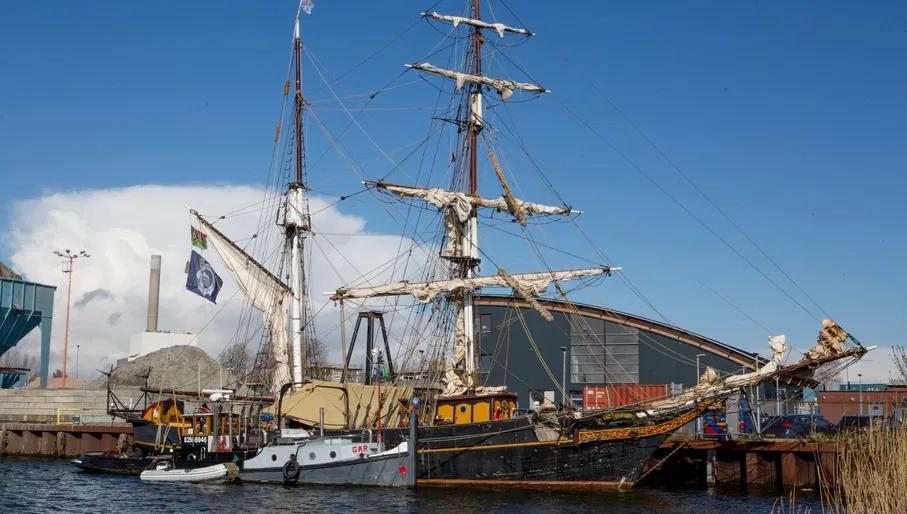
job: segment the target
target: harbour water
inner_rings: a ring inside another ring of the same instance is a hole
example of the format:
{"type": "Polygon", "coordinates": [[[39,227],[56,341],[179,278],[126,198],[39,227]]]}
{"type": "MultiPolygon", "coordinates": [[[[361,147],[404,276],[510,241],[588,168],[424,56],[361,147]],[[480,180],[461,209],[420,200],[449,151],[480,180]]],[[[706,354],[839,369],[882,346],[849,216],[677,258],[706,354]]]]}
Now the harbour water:
{"type": "MultiPolygon", "coordinates": [[[[170,484],[141,483],[137,477],[86,474],[63,460],[23,458],[0,458],[0,504],[5,512],[270,512],[371,512],[394,513],[428,512],[449,513],[481,512],[558,513],[607,512],[622,513],[689,513],[718,512],[725,514],[770,512],[777,498],[769,494],[745,493],[738,490],[712,490],[672,491],[640,487],[630,492],[570,492],[464,489],[421,489],[414,491],[400,489],[303,487],[287,487],[249,484],[222,485],[170,484]]],[[[822,510],[814,498],[798,498],[798,509],[822,510]]]]}

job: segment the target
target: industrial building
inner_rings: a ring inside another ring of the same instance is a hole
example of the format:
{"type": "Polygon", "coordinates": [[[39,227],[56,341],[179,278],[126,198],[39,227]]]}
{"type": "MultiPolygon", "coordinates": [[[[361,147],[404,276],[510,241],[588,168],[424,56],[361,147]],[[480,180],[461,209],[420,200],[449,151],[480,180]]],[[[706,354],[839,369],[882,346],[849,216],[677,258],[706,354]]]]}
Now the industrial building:
{"type": "MultiPolygon", "coordinates": [[[[54,295],[56,287],[26,281],[0,261],[0,356],[10,350],[35,328],[40,327],[41,336],[40,381],[41,387],[46,387],[48,379],[54,295]]],[[[12,386],[21,383],[23,372],[27,377],[27,370],[10,369],[0,378],[0,382],[12,386]]]]}
{"type": "Polygon", "coordinates": [[[566,377],[566,392],[577,404],[582,405],[584,388],[612,384],[637,385],[661,385],[667,395],[697,383],[697,360],[702,371],[708,366],[725,373],[752,371],[757,363],[765,362],[756,355],[680,328],[630,314],[594,306],[543,299],[538,302],[553,315],[553,321],[548,321],[523,299],[510,296],[481,295],[475,298],[477,317],[477,336],[481,354],[481,374],[479,384],[506,385],[509,391],[518,393],[520,406],[529,407],[536,401],[561,402],[560,382],[566,377]]]}

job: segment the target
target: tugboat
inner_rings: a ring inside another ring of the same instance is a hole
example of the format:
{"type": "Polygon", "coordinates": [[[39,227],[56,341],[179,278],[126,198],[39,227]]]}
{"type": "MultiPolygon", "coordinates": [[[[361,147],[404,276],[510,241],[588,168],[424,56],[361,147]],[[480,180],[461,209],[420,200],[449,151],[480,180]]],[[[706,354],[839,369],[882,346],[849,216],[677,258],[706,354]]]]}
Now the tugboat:
{"type": "MultiPolygon", "coordinates": [[[[174,396],[150,403],[135,416],[132,409],[121,409],[111,410],[112,414],[121,416],[133,426],[132,443],[112,452],[86,452],[70,462],[85,472],[139,475],[144,471],[154,469],[194,469],[222,463],[236,464],[256,452],[259,446],[267,443],[267,432],[260,429],[245,416],[224,411],[224,402],[232,407],[231,390],[209,391],[214,411],[208,409],[206,401],[196,413],[185,413],[185,401],[174,396]]],[[[240,399],[252,403],[272,403],[268,398],[240,399]]],[[[114,405],[119,401],[111,391],[108,396],[114,399],[114,405]]],[[[182,394],[188,397],[188,392],[182,394]]]]}
{"type": "Polygon", "coordinates": [[[408,440],[399,443],[391,449],[386,449],[379,429],[377,441],[368,440],[360,442],[352,436],[326,436],[322,433],[318,438],[311,438],[305,430],[284,430],[274,443],[261,449],[256,455],[243,462],[240,477],[242,481],[293,484],[342,485],[400,487],[415,487],[418,473],[415,449],[417,445],[416,433],[417,417],[413,415],[410,425],[408,440]]]}

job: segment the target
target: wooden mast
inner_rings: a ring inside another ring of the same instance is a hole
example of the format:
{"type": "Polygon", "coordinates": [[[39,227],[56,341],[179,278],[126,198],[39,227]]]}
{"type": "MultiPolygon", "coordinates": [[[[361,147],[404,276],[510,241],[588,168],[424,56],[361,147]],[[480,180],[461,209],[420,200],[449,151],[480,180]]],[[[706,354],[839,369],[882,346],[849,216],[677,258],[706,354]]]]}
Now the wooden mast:
{"type": "Polygon", "coordinates": [[[302,46],[301,35],[299,31],[299,19],[297,16],[294,42],[295,52],[295,123],[296,167],[296,182],[303,187],[303,161],[304,151],[302,139],[302,120],[303,100],[301,82],[301,52],[302,46]]]}
{"type": "Polygon", "coordinates": [[[291,349],[293,366],[293,382],[298,385],[303,381],[307,364],[306,347],[303,334],[305,328],[304,319],[306,315],[304,255],[303,249],[305,234],[309,229],[309,218],[305,197],[306,187],[304,183],[304,149],[302,117],[304,105],[301,81],[301,57],[302,43],[300,29],[300,17],[297,12],[294,30],[295,78],[294,110],[295,114],[294,132],[296,180],[288,185],[284,215],[285,236],[289,252],[289,264],[290,286],[293,292],[293,300],[290,306],[291,349]]]}
{"type": "MultiPolygon", "coordinates": [[[[478,148],[477,136],[483,124],[481,84],[474,84],[468,97],[469,111],[469,142],[470,150],[468,194],[478,196],[477,164],[478,148]]],[[[466,339],[465,381],[468,388],[473,389],[475,383],[477,358],[476,351],[474,307],[472,293],[468,292],[463,295],[463,333],[466,339]]],[[[473,207],[470,218],[467,222],[465,244],[461,245],[463,257],[463,277],[468,278],[474,275],[479,262],[478,243],[477,208],[473,207]]],[[[482,75],[481,57],[482,29],[474,26],[473,34],[474,74],[478,76],[482,75]]],[[[480,0],[473,0],[472,6],[474,19],[480,20],[480,0]]]]}
{"type": "MultiPolygon", "coordinates": [[[[474,196],[478,194],[477,175],[477,135],[480,127],[477,123],[474,114],[470,113],[469,135],[470,141],[470,157],[469,176],[468,193],[474,196]]],[[[482,36],[480,27],[474,27],[473,34],[475,75],[482,76],[481,55],[482,36]]],[[[473,0],[473,14],[475,19],[480,20],[480,0],[473,0]]],[[[475,84],[473,88],[477,92],[481,92],[481,85],[475,84]]]]}

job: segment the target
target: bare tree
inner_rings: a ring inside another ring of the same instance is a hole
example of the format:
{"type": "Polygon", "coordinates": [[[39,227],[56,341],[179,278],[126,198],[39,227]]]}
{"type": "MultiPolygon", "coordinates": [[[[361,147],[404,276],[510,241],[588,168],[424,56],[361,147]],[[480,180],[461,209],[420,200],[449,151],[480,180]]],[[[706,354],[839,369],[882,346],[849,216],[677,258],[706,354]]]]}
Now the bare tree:
{"type": "Polygon", "coordinates": [[[897,345],[892,347],[892,359],[903,383],[907,384],[907,351],[904,346],[897,345]]]}
{"type": "Polygon", "coordinates": [[[232,369],[232,375],[240,379],[244,378],[250,372],[254,362],[254,358],[249,349],[246,341],[237,341],[222,350],[218,357],[218,361],[222,367],[232,369]]]}
{"type": "Polygon", "coordinates": [[[310,363],[315,367],[319,367],[327,365],[327,350],[323,342],[319,338],[314,338],[308,342],[308,351],[309,353],[308,358],[310,363]]]}
{"type": "Polygon", "coordinates": [[[14,350],[11,350],[0,356],[0,368],[14,368],[29,369],[28,381],[30,381],[38,376],[40,372],[40,363],[37,356],[23,352],[14,350]]]}

